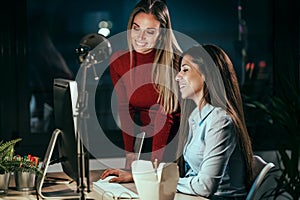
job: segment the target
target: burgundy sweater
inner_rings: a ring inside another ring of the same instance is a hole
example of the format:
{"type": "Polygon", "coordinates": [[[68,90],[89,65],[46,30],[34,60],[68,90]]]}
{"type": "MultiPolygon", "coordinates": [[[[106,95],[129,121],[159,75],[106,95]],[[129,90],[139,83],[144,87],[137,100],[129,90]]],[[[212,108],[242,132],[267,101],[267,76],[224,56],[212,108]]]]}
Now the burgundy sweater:
{"type": "Polygon", "coordinates": [[[118,108],[125,150],[129,152],[133,152],[134,144],[134,132],[138,127],[138,132],[145,131],[147,137],[152,137],[152,160],[157,159],[162,162],[163,158],[163,154],[168,141],[174,137],[178,130],[180,113],[164,114],[161,105],[157,103],[158,93],[155,89],[151,77],[155,51],[145,54],[141,54],[137,52],[133,52],[133,67],[130,71],[130,56],[129,52],[121,51],[117,51],[112,56],[110,62],[110,73],[118,98],[118,108]],[[141,125],[135,124],[133,120],[137,113],[139,113],[139,120],[141,125]]]}

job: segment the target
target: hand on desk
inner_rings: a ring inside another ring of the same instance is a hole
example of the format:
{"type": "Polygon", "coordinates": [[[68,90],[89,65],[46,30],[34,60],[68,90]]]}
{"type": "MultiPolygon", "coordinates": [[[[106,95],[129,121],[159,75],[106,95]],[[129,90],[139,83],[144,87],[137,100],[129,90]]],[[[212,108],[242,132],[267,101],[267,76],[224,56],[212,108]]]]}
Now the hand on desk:
{"type": "Polygon", "coordinates": [[[106,169],[102,174],[100,178],[103,179],[104,179],[108,176],[114,175],[118,177],[115,177],[109,180],[109,182],[125,183],[126,182],[133,182],[133,177],[131,173],[132,172],[122,170],[120,169],[106,169]]]}

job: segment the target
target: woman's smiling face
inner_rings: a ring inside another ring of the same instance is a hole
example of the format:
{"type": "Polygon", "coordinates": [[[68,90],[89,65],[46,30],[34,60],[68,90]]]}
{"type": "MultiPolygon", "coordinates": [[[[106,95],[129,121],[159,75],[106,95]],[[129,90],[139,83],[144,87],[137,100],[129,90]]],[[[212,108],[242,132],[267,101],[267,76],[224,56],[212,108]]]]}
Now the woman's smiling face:
{"type": "Polygon", "coordinates": [[[176,75],[176,81],[178,82],[182,98],[185,99],[191,99],[198,105],[199,102],[202,97],[204,83],[205,79],[203,75],[199,70],[199,69],[198,65],[193,62],[193,58],[189,55],[185,55],[182,60],[180,68],[180,72],[176,75]]]}
{"type": "Polygon", "coordinates": [[[134,18],[132,27],[131,32],[131,38],[133,47],[137,52],[145,54],[151,51],[155,46],[157,39],[159,35],[160,22],[157,20],[155,18],[152,14],[147,14],[142,12],[137,14],[134,18]]]}

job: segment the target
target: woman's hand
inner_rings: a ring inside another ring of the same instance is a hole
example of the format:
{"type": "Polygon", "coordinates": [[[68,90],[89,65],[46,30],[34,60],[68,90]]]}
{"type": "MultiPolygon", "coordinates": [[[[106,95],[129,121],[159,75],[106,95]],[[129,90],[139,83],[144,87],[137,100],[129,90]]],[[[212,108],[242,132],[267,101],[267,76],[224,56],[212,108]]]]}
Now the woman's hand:
{"type": "Polygon", "coordinates": [[[125,169],[131,169],[131,165],[134,160],[136,160],[136,154],[134,153],[126,153],[126,160],[125,169]]]}
{"type": "Polygon", "coordinates": [[[117,177],[110,179],[109,183],[110,182],[115,182],[120,183],[129,182],[133,182],[133,177],[131,172],[118,169],[106,169],[102,174],[100,178],[103,179],[104,179],[108,176],[113,175],[117,176],[117,177]]]}

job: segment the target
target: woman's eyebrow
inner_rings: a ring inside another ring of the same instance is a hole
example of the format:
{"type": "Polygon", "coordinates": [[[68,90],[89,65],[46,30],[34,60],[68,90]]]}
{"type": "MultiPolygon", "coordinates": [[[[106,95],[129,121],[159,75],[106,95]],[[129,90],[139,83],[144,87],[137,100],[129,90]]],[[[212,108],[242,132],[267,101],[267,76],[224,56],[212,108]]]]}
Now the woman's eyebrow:
{"type": "Polygon", "coordinates": [[[150,30],[156,30],[156,28],[150,28],[152,27],[146,29],[150,30]]]}
{"type": "Polygon", "coordinates": [[[185,64],[181,65],[181,68],[187,66],[185,67],[189,67],[189,65],[188,64],[185,64]]]}
{"type": "Polygon", "coordinates": [[[140,27],[137,23],[133,22],[133,25],[135,25],[139,27],[140,27]]]}

